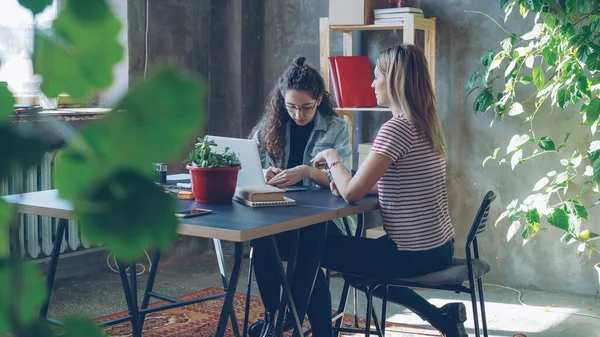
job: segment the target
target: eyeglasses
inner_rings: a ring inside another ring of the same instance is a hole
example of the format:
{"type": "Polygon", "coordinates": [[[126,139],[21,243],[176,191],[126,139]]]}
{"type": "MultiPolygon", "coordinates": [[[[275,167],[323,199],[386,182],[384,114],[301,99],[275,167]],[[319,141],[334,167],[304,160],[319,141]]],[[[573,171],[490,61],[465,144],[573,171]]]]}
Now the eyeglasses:
{"type": "Polygon", "coordinates": [[[316,107],[317,103],[316,101],[315,101],[312,106],[308,106],[304,105],[302,106],[298,106],[286,103],[286,105],[285,107],[288,112],[292,112],[299,111],[303,113],[307,113],[312,112],[312,110],[316,107]]]}

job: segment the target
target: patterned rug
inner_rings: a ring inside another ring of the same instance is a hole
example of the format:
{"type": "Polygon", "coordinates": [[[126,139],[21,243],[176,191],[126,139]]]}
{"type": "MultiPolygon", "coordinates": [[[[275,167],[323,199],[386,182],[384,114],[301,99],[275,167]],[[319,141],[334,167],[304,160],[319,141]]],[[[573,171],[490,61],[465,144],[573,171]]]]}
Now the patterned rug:
{"type": "MultiPolygon", "coordinates": [[[[193,304],[148,315],[145,320],[143,337],[212,337],[215,333],[224,299],[218,299],[197,304],[193,304]]],[[[441,336],[436,330],[388,322],[386,326],[386,336],[395,337],[408,337],[441,336]]],[[[107,335],[115,337],[127,337],[131,336],[130,322],[126,322],[106,328],[107,335]]],[[[249,319],[250,324],[262,317],[263,307],[260,298],[252,295],[251,299],[249,319]]],[[[234,306],[241,333],[245,306],[245,294],[235,293],[234,306]]],[[[217,288],[208,288],[197,292],[180,297],[180,299],[185,300],[220,293],[224,290],[217,288]]],[[[126,316],[127,312],[121,312],[97,319],[102,322],[126,316]]],[[[353,316],[347,314],[344,318],[344,325],[349,327],[353,322],[353,316]]],[[[234,336],[229,323],[225,336],[230,337],[234,336]]],[[[364,334],[340,334],[344,336],[364,336],[364,334]]],[[[151,307],[166,304],[165,302],[158,302],[151,305],[151,307]]],[[[364,326],[365,320],[363,317],[360,321],[360,326],[364,326]]],[[[307,319],[304,326],[309,326],[307,319]]],[[[290,332],[285,336],[291,336],[290,332]]]]}

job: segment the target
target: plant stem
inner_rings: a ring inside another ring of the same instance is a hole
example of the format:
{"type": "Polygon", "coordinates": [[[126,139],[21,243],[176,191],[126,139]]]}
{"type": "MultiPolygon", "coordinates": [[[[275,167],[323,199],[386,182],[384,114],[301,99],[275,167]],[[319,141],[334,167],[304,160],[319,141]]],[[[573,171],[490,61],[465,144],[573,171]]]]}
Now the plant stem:
{"type": "Polygon", "coordinates": [[[483,15],[487,17],[491,20],[501,29],[509,35],[513,35],[505,29],[493,18],[489,15],[485,13],[478,11],[473,11],[465,10],[466,13],[470,13],[479,14],[483,15]]]}

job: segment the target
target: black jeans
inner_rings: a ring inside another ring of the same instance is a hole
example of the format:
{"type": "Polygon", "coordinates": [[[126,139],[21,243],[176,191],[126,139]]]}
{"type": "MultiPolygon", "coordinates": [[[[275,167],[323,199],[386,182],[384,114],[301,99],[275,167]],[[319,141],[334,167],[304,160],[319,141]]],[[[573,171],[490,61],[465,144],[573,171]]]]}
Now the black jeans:
{"type": "MultiPolygon", "coordinates": [[[[447,268],[451,264],[454,251],[454,239],[439,247],[425,251],[412,252],[408,251],[398,251],[395,243],[386,235],[378,239],[374,239],[343,236],[328,236],[326,245],[323,253],[321,266],[325,268],[343,273],[376,278],[407,278],[422,275],[447,268]]],[[[407,308],[431,323],[439,322],[442,318],[441,311],[411,289],[400,287],[391,287],[388,295],[388,299],[407,308]]],[[[327,314],[324,309],[321,317],[310,318],[311,325],[331,325],[331,297],[324,276],[316,279],[311,298],[311,305],[317,307],[328,307],[327,314]]],[[[322,271],[318,272],[322,276],[322,271]]]]}
{"type": "MultiPolygon", "coordinates": [[[[313,336],[317,337],[324,336],[331,337],[331,301],[326,280],[322,272],[317,273],[321,256],[325,245],[327,233],[327,223],[322,223],[300,229],[297,259],[291,289],[292,295],[301,321],[306,313],[313,329],[313,336]],[[319,306],[314,305],[312,300],[308,305],[311,289],[327,296],[327,298],[318,302],[319,306]],[[329,314],[329,320],[326,326],[315,326],[313,319],[318,319],[329,314]],[[319,289],[313,289],[313,285],[318,285],[319,289]],[[316,281],[310,275],[317,275],[316,281]],[[324,306],[320,303],[329,303],[324,306]]],[[[271,242],[271,237],[252,240],[254,269],[261,297],[266,310],[273,312],[279,308],[281,280],[276,268],[278,268],[271,242]]],[[[287,232],[275,235],[282,260],[287,261],[291,245],[292,233],[287,232]]]]}

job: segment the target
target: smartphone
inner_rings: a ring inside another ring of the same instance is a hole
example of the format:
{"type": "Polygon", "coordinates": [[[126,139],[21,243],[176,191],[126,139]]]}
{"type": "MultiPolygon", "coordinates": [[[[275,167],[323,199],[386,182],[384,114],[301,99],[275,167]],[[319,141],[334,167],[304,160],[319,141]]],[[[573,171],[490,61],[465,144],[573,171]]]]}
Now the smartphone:
{"type": "Polygon", "coordinates": [[[212,212],[212,210],[198,208],[194,208],[194,209],[176,212],[174,216],[181,218],[186,218],[204,215],[212,212]]]}

